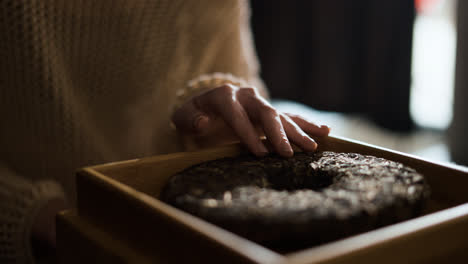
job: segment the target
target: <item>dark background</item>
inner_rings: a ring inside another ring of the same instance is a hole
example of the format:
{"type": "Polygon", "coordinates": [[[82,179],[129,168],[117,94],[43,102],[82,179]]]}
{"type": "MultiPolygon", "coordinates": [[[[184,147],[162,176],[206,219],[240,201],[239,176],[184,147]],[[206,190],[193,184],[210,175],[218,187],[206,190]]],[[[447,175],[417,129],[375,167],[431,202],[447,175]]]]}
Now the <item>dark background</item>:
{"type": "Polygon", "coordinates": [[[358,113],[366,116],[382,127],[395,131],[411,131],[414,127],[409,111],[412,37],[415,8],[413,1],[403,0],[382,1],[362,0],[325,0],[303,1],[256,0],[251,1],[252,13],[251,21],[258,55],[262,66],[262,76],[273,97],[295,100],[317,109],[335,111],[346,113],[358,113]]]}

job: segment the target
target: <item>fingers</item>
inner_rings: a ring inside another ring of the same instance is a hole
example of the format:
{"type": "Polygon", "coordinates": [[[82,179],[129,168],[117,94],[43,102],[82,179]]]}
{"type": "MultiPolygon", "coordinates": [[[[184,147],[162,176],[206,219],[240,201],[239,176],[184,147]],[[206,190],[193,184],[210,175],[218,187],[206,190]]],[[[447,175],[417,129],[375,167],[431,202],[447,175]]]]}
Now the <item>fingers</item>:
{"type": "Polygon", "coordinates": [[[177,128],[185,133],[198,136],[199,141],[205,138],[220,139],[224,136],[220,133],[227,133],[238,137],[247,148],[257,156],[264,156],[269,152],[260,139],[258,129],[262,130],[275,151],[285,157],[291,157],[293,153],[290,141],[306,151],[313,151],[317,150],[317,144],[308,134],[315,136],[327,136],[330,130],[326,125],[319,126],[300,116],[280,113],[273,107],[252,88],[240,88],[230,85],[224,85],[191,99],[173,114],[172,119],[177,128]]]}
{"type": "Polygon", "coordinates": [[[265,156],[268,152],[267,148],[264,145],[258,135],[253,125],[249,119],[247,114],[243,108],[239,103],[234,103],[227,107],[225,106],[221,108],[221,114],[225,121],[235,132],[241,140],[255,155],[260,156],[265,156]]]}
{"type": "Polygon", "coordinates": [[[199,104],[211,108],[207,111],[212,111],[216,114],[220,115],[227,125],[233,129],[235,133],[251,152],[258,156],[264,156],[269,152],[260,139],[256,130],[243,106],[238,102],[236,94],[237,90],[232,88],[231,86],[219,87],[218,91],[207,95],[207,96],[198,98],[199,104]]]}
{"type": "Polygon", "coordinates": [[[272,145],[276,152],[282,156],[287,157],[291,157],[294,153],[289,141],[288,136],[289,136],[285,130],[281,121],[280,115],[274,110],[265,110],[260,113],[261,117],[261,125],[265,134],[265,135],[272,145]]]}
{"type": "Polygon", "coordinates": [[[191,100],[182,106],[173,114],[172,119],[173,122],[176,126],[178,130],[188,134],[201,135],[206,131],[206,129],[209,125],[211,119],[207,114],[202,111],[196,106],[195,101],[191,100]]]}
{"type": "Polygon", "coordinates": [[[280,115],[267,101],[262,98],[254,91],[247,88],[239,90],[239,100],[252,120],[260,125],[265,135],[277,153],[285,157],[291,157],[294,153],[289,141],[287,133],[284,129],[280,115]]]}
{"type": "Polygon", "coordinates": [[[317,143],[308,135],[288,116],[284,114],[281,114],[281,119],[285,130],[288,136],[291,141],[292,142],[305,151],[312,152],[316,150],[317,148],[317,143]]]}
{"type": "Polygon", "coordinates": [[[300,116],[286,113],[285,115],[287,116],[293,121],[305,132],[310,135],[315,136],[325,136],[329,134],[330,130],[329,126],[323,125],[318,125],[300,116]]]}

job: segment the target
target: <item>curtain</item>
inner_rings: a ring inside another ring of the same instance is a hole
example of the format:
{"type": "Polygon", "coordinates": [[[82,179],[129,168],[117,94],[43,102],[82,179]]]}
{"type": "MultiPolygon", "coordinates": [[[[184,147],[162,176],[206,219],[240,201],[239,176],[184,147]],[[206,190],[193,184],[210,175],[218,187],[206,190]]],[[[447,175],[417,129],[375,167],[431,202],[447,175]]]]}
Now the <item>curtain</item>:
{"type": "Polygon", "coordinates": [[[251,22],[258,54],[262,67],[262,77],[270,90],[272,97],[294,100],[318,109],[350,113],[359,113],[367,116],[383,127],[398,131],[408,131],[414,128],[409,111],[412,35],[412,31],[415,12],[413,1],[403,0],[382,1],[362,0],[324,0],[304,1],[252,0],[252,17],[251,22]]]}
{"type": "Polygon", "coordinates": [[[452,122],[449,128],[448,135],[448,141],[452,160],[457,163],[465,165],[468,165],[468,105],[466,101],[468,98],[468,17],[464,16],[464,14],[468,14],[468,1],[458,1],[457,18],[457,45],[456,62],[455,85],[453,116],[452,122]]]}

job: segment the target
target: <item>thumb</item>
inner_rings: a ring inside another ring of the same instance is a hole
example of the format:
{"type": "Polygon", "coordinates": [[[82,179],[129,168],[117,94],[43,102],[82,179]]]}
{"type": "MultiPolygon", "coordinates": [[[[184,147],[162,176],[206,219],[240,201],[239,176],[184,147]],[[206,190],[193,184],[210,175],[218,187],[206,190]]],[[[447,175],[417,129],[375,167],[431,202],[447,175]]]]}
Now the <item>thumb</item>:
{"type": "Polygon", "coordinates": [[[178,130],[184,133],[188,134],[201,135],[208,130],[209,126],[210,128],[211,119],[209,115],[199,109],[193,102],[193,99],[183,105],[173,113],[172,120],[178,130]]]}

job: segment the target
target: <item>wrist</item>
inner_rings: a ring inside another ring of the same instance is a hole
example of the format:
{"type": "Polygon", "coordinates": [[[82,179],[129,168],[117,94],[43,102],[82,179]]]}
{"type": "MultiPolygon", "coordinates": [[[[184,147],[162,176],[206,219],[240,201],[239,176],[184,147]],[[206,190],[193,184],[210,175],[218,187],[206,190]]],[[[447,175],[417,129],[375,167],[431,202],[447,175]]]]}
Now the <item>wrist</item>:
{"type": "Polygon", "coordinates": [[[185,103],[194,97],[210,90],[221,86],[227,84],[236,85],[234,86],[244,87],[248,86],[246,81],[231,74],[227,73],[221,73],[218,72],[210,74],[204,74],[194,79],[189,81],[186,86],[176,91],[176,102],[173,109],[173,113],[185,103]]]}

